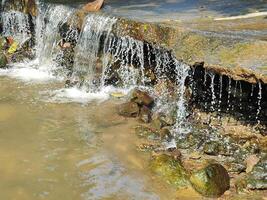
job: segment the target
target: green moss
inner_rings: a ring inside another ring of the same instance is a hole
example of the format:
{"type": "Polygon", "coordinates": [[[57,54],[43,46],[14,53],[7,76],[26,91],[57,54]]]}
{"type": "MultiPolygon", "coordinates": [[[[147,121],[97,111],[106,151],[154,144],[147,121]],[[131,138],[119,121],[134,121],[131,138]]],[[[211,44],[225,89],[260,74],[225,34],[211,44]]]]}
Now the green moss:
{"type": "Polygon", "coordinates": [[[192,185],[195,189],[197,191],[201,194],[208,197],[217,197],[223,194],[225,191],[229,189],[230,185],[230,178],[227,172],[224,167],[219,164],[211,164],[206,167],[192,174],[190,178],[190,181],[192,185]]]}
{"type": "Polygon", "coordinates": [[[153,158],[153,159],[150,166],[152,171],[157,174],[161,176],[165,181],[174,186],[178,188],[181,188],[189,186],[190,184],[188,177],[188,175],[186,171],[180,162],[167,155],[160,155],[153,158]]]}

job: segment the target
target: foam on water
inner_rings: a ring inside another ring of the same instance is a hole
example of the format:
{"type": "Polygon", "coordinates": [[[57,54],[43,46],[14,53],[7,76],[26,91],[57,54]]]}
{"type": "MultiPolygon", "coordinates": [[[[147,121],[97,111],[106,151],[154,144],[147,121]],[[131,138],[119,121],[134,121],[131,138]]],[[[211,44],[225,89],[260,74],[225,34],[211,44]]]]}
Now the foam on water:
{"type": "Polygon", "coordinates": [[[128,90],[116,88],[112,86],[105,86],[107,87],[103,87],[100,91],[94,92],[89,92],[80,88],[77,87],[67,88],[51,91],[47,91],[42,94],[45,96],[45,101],[57,103],[72,103],[70,102],[85,103],[96,102],[101,103],[109,99],[112,93],[118,93],[123,94],[123,97],[127,95],[131,89],[128,89],[128,90]]]}
{"type": "Polygon", "coordinates": [[[47,69],[47,66],[39,66],[38,68],[34,67],[34,62],[30,63],[19,63],[11,65],[11,67],[6,69],[0,69],[0,76],[7,76],[18,79],[22,81],[29,82],[33,82],[37,83],[53,81],[57,80],[61,80],[60,78],[55,76],[52,71],[47,69]]]}

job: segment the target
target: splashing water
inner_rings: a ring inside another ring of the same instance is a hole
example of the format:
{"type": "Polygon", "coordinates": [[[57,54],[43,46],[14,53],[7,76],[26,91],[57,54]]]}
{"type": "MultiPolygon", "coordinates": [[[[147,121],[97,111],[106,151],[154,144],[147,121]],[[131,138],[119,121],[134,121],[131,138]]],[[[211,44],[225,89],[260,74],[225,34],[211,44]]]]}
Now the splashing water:
{"type": "Polygon", "coordinates": [[[210,87],[212,96],[211,107],[211,111],[213,111],[216,109],[214,107],[216,102],[216,98],[214,84],[215,74],[211,73],[210,75],[209,73],[211,80],[211,82],[210,87]]]}
{"type": "Polygon", "coordinates": [[[176,67],[175,69],[177,74],[176,77],[177,90],[178,95],[177,108],[176,123],[174,126],[174,135],[178,137],[182,137],[187,134],[190,130],[190,126],[188,124],[186,119],[188,114],[187,112],[185,96],[186,85],[185,84],[186,78],[188,77],[188,73],[190,68],[189,66],[183,63],[181,63],[176,60],[176,67]]]}
{"type": "MultiPolygon", "coordinates": [[[[102,68],[102,66],[98,66],[101,41],[104,37],[108,38],[111,31],[113,25],[117,19],[104,16],[91,14],[93,15],[88,15],[84,22],[83,28],[75,50],[74,69],[74,78],[83,79],[86,86],[88,88],[91,90],[96,90],[95,84],[96,84],[94,79],[96,75],[98,68],[102,68]]],[[[104,39],[105,43],[108,39],[104,39]]]]}
{"type": "Polygon", "coordinates": [[[54,59],[55,59],[56,53],[58,51],[59,35],[59,25],[67,22],[67,21],[73,12],[73,9],[70,8],[65,6],[59,5],[50,5],[45,11],[38,16],[36,26],[36,36],[37,40],[36,49],[36,58],[39,62],[39,64],[51,64],[54,59]]]}
{"type": "Polygon", "coordinates": [[[256,117],[256,121],[257,119],[258,123],[260,123],[259,119],[258,121],[261,110],[261,106],[262,94],[262,86],[260,81],[258,84],[258,91],[259,89],[258,96],[258,107],[256,117]]]}
{"type": "Polygon", "coordinates": [[[31,33],[30,28],[29,19],[28,15],[25,14],[17,11],[7,11],[9,12],[4,12],[2,13],[3,29],[3,33],[2,33],[4,37],[12,36],[15,40],[21,44],[22,44],[28,40],[30,37],[31,39],[31,33]]]}

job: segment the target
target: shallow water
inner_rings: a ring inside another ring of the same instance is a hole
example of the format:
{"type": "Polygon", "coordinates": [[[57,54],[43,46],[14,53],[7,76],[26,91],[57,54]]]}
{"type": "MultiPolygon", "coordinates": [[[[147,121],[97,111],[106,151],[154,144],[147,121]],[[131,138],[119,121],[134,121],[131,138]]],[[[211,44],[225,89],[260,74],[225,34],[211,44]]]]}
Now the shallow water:
{"type": "Polygon", "coordinates": [[[62,87],[61,82],[51,82],[41,83],[25,82],[2,75],[0,79],[0,173],[0,199],[19,200],[31,200],[45,199],[49,200],[68,199],[164,199],[172,199],[175,191],[150,174],[148,167],[148,158],[146,154],[142,154],[135,149],[138,140],[132,132],[133,122],[120,117],[115,114],[117,101],[110,100],[100,104],[96,102],[78,103],[73,102],[63,103],[55,101],[48,101],[50,93],[46,91],[56,91],[62,87]]]}

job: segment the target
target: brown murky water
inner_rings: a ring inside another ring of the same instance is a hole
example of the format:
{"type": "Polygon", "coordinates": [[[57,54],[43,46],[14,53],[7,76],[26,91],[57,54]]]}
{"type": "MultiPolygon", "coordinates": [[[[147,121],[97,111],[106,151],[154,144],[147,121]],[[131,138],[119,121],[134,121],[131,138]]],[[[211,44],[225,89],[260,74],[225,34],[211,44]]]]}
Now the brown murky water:
{"type": "Polygon", "coordinates": [[[41,199],[54,200],[62,199],[66,200],[93,199],[137,199],[141,200],[158,199],[174,199],[175,190],[151,175],[148,169],[148,156],[137,151],[136,146],[138,141],[132,130],[134,122],[117,116],[115,112],[117,102],[108,101],[100,104],[93,102],[87,104],[47,102],[42,91],[52,90],[62,86],[58,84],[36,84],[26,83],[5,77],[0,77],[0,200],[37,200],[41,199]]]}

